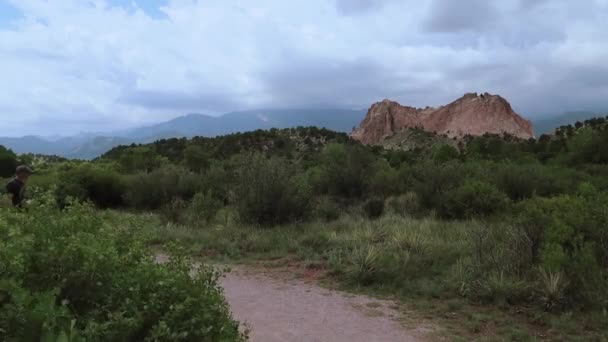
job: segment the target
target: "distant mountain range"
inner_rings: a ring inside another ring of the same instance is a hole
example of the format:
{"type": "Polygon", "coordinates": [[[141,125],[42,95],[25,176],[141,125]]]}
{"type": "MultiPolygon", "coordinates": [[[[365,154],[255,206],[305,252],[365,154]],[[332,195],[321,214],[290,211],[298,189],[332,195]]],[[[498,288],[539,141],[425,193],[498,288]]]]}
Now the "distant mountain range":
{"type": "MultiPolygon", "coordinates": [[[[74,136],[64,137],[53,137],[27,136],[15,138],[9,137],[0,137],[0,144],[9,148],[19,154],[30,153],[53,155],[77,159],[94,159],[116,146],[137,143],[149,143],[163,138],[205,136],[210,137],[259,129],[284,128],[303,126],[312,126],[321,127],[340,132],[350,132],[361,123],[365,116],[366,110],[330,109],[258,110],[228,113],[221,116],[212,116],[201,114],[188,114],[169,121],[153,125],[126,130],[107,133],[82,133],[74,136]]],[[[536,136],[546,133],[550,133],[559,126],[603,115],[591,112],[571,112],[559,115],[533,120],[534,129],[536,136]]]]}
{"type": "Polygon", "coordinates": [[[538,119],[534,121],[534,128],[537,136],[544,134],[552,134],[556,128],[558,128],[563,125],[574,124],[578,121],[582,122],[589,119],[596,117],[605,117],[608,113],[603,113],[587,111],[575,111],[571,112],[567,112],[559,115],[543,118],[538,119]]]}
{"type": "Polygon", "coordinates": [[[121,131],[106,133],[82,133],[76,136],[64,137],[51,137],[27,136],[15,138],[5,137],[0,137],[0,145],[4,145],[19,154],[28,153],[48,154],[77,159],[92,159],[97,157],[116,146],[137,143],[146,143],[165,138],[203,136],[210,137],[232,133],[250,131],[259,129],[284,128],[303,126],[315,126],[341,132],[350,132],[361,120],[365,114],[365,110],[327,109],[299,109],[295,110],[258,110],[228,113],[221,116],[212,116],[200,114],[189,114],[163,123],[121,131]]]}

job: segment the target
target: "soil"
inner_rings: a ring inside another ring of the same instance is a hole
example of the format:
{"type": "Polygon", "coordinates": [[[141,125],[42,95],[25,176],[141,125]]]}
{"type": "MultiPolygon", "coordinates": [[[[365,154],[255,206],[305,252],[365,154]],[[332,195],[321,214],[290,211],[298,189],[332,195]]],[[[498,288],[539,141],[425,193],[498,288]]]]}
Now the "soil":
{"type": "MultiPolygon", "coordinates": [[[[221,285],[224,289],[226,298],[235,319],[241,322],[243,331],[247,332],[251,342],[398,342],[427,341],[433,330],[428,324],[412,324],[411,319],[406,320],[398,305],[392,301],[375,299],[320,287],[317,281],[324,276],[322,270],[289,265],[285,267],[269,268],[250,266],[239,266],[227,272],[221,280],[221,285]]],[[[159,263],[167,262],[167,257],[161,254],[156,256],[159,263]]]]}
{"type": "Polygon", "coordinates": [[[352,295],[320,287],[308,278],[308,273],[301,278],[289,278],[273,272],[265,272],[259,269],[251,269],[239,268],[227,274],[221,282],[228,302],[235,318],[244,324],[245,329],[249,330],[250,341],[255,342],[378,342],[423,341],[425,334],[429,332],[429,328],[417,328],[411,331],[403,326],[401,314],[396,310],[398,306],[393,302],[352,295]]]}

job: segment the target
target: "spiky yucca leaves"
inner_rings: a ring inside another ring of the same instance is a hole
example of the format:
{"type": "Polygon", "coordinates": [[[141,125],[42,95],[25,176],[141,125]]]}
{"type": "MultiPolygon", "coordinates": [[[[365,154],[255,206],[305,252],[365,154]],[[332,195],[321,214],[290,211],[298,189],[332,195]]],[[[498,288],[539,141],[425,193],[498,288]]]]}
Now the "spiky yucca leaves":
{"type": "Polygon", "coordinates": [[[366,243],[377,244],[381,243],[385,241],[389,235],[389,230],[385,225],[377,224],[370,224],[355,231],[354,235],[355,241],[360,241],[366,243]]]}
{"type": "Polygon", "coordinates": [[[424,255],[430,252],[432,248],[431,244],[428,237],[420,233],[406,230],[399,230],[394,232],[392,236],[392,241],[397,249],[420,255],[424,255]]]}
{"type": "Polygon", "coordinates": [[[547,271],[543,268],[539,268],[540,280],[539,279],[540,291],[540,299],[544,306],[545,310],[550,311],[555,309],[564,304],[566,291],[568,287],[569,283],[562,271],[556,272],[547,271]]]}
{"type": "Polygon", "coordinates": [[[472,295],[477,298],[485,302],[493,302],[499,304],[514,304],[522,302],[529,297],[530,289],[529,285],[524,281],[507,275],[503,272],[498,273],[493,273],[485,278],[478,279],[473,282],[472,295]]]}
{"type": "Polygon", "coordinates": [[[374,278],[378,271],[378,264],[380,252],[375,246],[371,244],[356,247],[347,257],[347,265],[345,269],[345,273],[347,276],[360,283],[370,283],[374,278]]]}

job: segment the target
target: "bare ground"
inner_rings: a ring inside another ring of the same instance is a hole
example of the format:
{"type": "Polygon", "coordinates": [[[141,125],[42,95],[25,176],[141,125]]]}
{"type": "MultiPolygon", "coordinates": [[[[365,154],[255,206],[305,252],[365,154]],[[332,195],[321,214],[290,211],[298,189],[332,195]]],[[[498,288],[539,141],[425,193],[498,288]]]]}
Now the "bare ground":
{"type": "Polygon", "coordinates": [[[221,282],[235,318],[243,323],[250,331],[251,342],[380,342],[421,341],[429,329],[420,327],[412,330],[406,329],[401,322],[401,314],[396,310],[397,306],[391,301],[377,300],[362,296],[356,296],[322,288],[314,283],[303,278],[291,279],[258,269],[249,269],[241,268],[227,274],[221,282]]]}
{"type": "MultiPolygon", "coordinates": [[[[220,281],[234,317],[241,322],[243,331],[248,331],[251,342],[403,342],[428,341],[426,337],[434,330],[427,324],[408,324],[409,328],[405,328],[403,315],[398,311],[398,305],[391,301],[374,299],[369,297],[349,294],[320,287],[316,282],[318,275],[313,269],[300,274],[292,268],[274,269],[240,266],[225,274],[220,281]]],[[[156,262],[163,263],[168,260],[166,255],[158,254],[156,262]]]]}

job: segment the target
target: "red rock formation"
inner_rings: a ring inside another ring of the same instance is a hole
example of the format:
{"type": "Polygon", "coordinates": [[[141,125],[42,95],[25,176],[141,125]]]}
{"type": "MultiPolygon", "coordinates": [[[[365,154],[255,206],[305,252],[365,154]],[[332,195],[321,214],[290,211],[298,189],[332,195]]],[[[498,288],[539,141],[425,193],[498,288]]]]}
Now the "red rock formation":
{"type": "Polygon", "coordinates": [[[387,100],[372,105],[361,125],[352,134],[353,138],[367,144],[379,144],[386,138],[404,129],[418,127],[428,131],[444,134],[450,137],[461,137],[465,135],[482,135],[486,133],[497,134],[507,133],[525,139],[533,137],[532,124],[514,112],[510,104],[503,98],[497,95],[491,95],[487,93],[480,95],[473,93],[465,95],[461,98],[443,107],[419,109],[400,105],[398,103],[387,100]]]}

